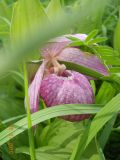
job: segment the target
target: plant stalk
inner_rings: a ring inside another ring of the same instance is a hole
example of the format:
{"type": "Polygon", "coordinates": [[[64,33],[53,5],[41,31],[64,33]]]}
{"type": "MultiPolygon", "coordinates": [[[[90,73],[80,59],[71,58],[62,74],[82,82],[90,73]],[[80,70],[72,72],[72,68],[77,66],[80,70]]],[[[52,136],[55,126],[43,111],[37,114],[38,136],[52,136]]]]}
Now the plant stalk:
{"type": "Polygon", "coordinates": [[[30,107],[29,99],[28,90],[28,78],[26,65],[25,61],[23,65],[24,71],[24,80],[25,94],[25,102],[27,114],[28,126],[28,131],[29,141],[30,149],[29,147],[30,151],[30,154],[31,160],[35,160],[36,158],[35,152],[34,137],[33,131],[31,118],[30,107]]]}

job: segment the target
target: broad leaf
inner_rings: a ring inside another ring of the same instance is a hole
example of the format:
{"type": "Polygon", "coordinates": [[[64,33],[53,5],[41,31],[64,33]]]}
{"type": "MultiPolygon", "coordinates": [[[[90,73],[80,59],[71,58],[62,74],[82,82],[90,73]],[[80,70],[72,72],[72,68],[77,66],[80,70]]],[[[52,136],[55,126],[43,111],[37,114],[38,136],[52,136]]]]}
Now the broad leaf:
{"type": "Polygon", "coordinates": [[[79,160],[82,155],[84,152],[86,148],[97,134],[107,122],[117,114],[120,110],[120,94],[119,94],[115,97],[104,106],[98,113],[93,120],[91,124],[85,132],[83,138],[82,136],[82,141],[80,141],[77,147],[78,147],[76,154],[74,154],[75,156],[74,155],[75,160],[79,160]]]}
{"type": "Polygon", "coordinates": [[[113,85],[107,82],[103,82],[96,97],[96,103],[101,104],[105,104],[114,97],[116,92],[114,87],[112,86],[113,85]]]}
{"type": "MultiPolygon", "coordinates": [[[[75,105],[70,104],[72,105],[64,105],[48,108],[44,109],[33,114],[32,114],[31,118],[32,120],[32,124],[35,125],[48,119],[55,117],[66,115],[83,114],[89,114],[87,113],[92,114],[92,113],[94,114],[98,112],[100,108],[96,107],[100,105],[77,105],[73,104],[75,105]]],[[[27,118],[23,118],[23,119],[12,125],[12,130],[10,130],[10,127],[9,127],[0,133],[0,145],[4,144],[5,143],[17,135],[21,133],[28,128],[27,123],[27,118]]]]}
{"type": "Polygon", "coordinates": [[[51,21],[52,23],[53,19],[56,19],[59,15],[63,14],[63,12],[60,0],[51,0],[48,5],[47,9],[46,10],[47,15],[51,21]]]}
{"type": "Polygon", "coordinates": [[[86,13],[84,17],[79,21],[80,23],[76,26],[79,32],[88,33],[95,29],[99,29],[101,24],[102,24],[102,19],[105,9],[106,5],[109,0],[102,0],[100,4],[99,2],[101,1],[97,0],[92,0],[92,4],[91,1],[87,0],[78,0],[75,5],[75,9],[80,9],[79,13],[80,15],[83,11],[83,9],[85,13],[86,13]],[[87,11],[89,12],[86,12],[87,11]]]}
{"type": "Polygon", "coordinates": [[[20,43],[25,43],[26,37],[32,38],[30,37],[34,35],[33,30],[35,26],[39,26],[40,27],[47,19],[47,17],[44,10],[43,9],[42,4],[38,1],[40,0],[18,0],[15,5],[14,8],[12,20],[11,31],[11,36],[13,43],[17,41],[20,43]]]}

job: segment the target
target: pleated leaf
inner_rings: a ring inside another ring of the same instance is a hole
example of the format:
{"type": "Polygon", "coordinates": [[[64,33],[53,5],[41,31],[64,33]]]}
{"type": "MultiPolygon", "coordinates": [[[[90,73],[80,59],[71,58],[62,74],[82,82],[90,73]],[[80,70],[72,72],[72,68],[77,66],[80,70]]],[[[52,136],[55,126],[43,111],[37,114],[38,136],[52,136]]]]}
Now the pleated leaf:
{"type": "Polygon", "coordinates": [[[26,38],[33,36],[30,34],[34,34],[33,31],[35,29],[34,27],[38,26],[43,25],[43,24],[46,20],[47,19],[47,15],[46,15],[44,10],[43,9],[42,4],[38,1],[40,0],[18,0],[15,5],[14,8],[12,20],[11,31],[11,37],[13,42],[19,41],[20,42],[25,42],[26,38]]]}
{"type": "Polygon", "coordinates": [[[120,110],[120,94],[119,94],[115,97],[104,106],[100,111],[101,112],[98,112],[92,122],[87,129],[84,134],[82,138],[82,141],[79,141],[79,144],[77,144],[77,149],[75,154],[74,152],[74,160],[79,160],[83,154],[85,150],[89,145],[90,143],[97,134],[103,127],[106,123],[110,121],[120,110]]]}
{"type": "Polygon", "coordinates": [[[63,14],[63,12],[60,0],[51,0],[48,5],[47,9],[46,10],[47,15],[51,21],[56,18],[58,17],[56,16],[60,16],[58,15],[63,14]]]}

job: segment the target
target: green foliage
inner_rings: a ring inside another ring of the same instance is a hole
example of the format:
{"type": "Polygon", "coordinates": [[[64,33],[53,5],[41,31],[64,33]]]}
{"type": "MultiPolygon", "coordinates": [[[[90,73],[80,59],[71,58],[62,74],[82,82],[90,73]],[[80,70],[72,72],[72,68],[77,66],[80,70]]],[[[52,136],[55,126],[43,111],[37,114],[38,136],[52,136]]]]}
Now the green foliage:
{"type": "Polygon", "coordinates": [[[70,62],[61,61],[61,63],[66,65],[69,70],[72,70],[72,68],[76,69],[74,70],[81,73],[84,73],[86,75],[101,79],[102,79],[103,75],[98,72],[86,67],[84,67],[80,65],[75,64],[70,62]]]}
{"type": "MultiPolygon", "coordinates": [[[[70,104],[71,105],[62,105],[50,108],[47,108],[42,110],[35,113],[31,116],[32,122],[32,124],[33,126],[39,123],[51,118],[60,116],[64,115],[79,114],[87,114],[89,113],[94,114],[99,111],[99,108],[96,107],[100,105],[98,105],[92,104],[94,105],[79,105],[81,104],[77,105],[78,104],[74,105],[70,104]]],[[[0,133],[0,145],[1,145],[5,143],[20,133],[24,132],[23,131],[27,129],[27,119],[25,118],[19,121],[14,124],[12,130],[10,130],[9,126],[7,129],[0,133]],[[11,135],[12,132],[12,136],[8,136],[11,135]]]]}
{"type": "Polygon", "coordinates": [[[77,144],[78,149],[77,150],[75,154],[74,155],[74,159],[76,160],[80,159],[82,155],[93,139],[106,123],[118,113],[120,109],[119,102],[120,94],[119,94],[115,97],[104,106],[98,113],[94,118],[91,124],[85,132],[82,138],[82,141],[79,142],[79,144],[77,144]]]}
{"type": "Polygon", "coordinates": [[[96,103],[101,104],[105,104],[114,97],[116,92],[114,88],[111,84],[107,82],[103,82],[99,90],[97,95],[96,96],[96,103]]]}
{"type": "Polygon", "coordinates": [[[55,0],[57,1],[51,0],[48,5],[48,6],[46,10],[47,15],[51,21],[59,16],[59,14],[63,14],[63,12],[60,0],[55,0]]]}
{"type": "Polygon", "coordinates": [[[22,1],[18,1],[14,6],[13,14],[12,18],[11,33],[11,38],[13,42],[14,43],[18,42],[25,43],[26,37],[27,36],[29,36],[29,38],[32,38],[31,35],[34,27],[38,25],[39,25],[40,28],[40,24],[44,23],[44,21],[47,17],[42,6],[39,1],[40,0],[33,1],[35,0],[26,0],[28,1],[20,0],[22,1]]]}
{"type": "Polygon", "coordinates": [[[105,11],[105,8],[107,4],[110,1],[108,0],[102,0],[100,4],[98,0],[92,0],[92,4],[91,1],[87,0],[77,0],[74,7],[76,8],[74,9],[80,9],[80,13],[79,13],[80,15],[82,11],[83,13],[83,9],[86,14],[84,18],[83,16],[83,18],[77,25],[78,32],[88,33],[95,29],[100,29],[100,28],[102,24],[102,18],[105,11]],[[88,12],[85,11],[88,10],[90,11],[88,12]]]}
{"type": "Polygon", "coordinates": [[[120,147],[120,122],[119,118],[120,106],[120,38],[120,27],[119,12],[120,0],[78,0],[74,1],[70,0],[7,0],[1,0],[0,3],[0,157],[4,160],[29,160],[30,158],[29,145],[27,132],[28,128],[24,105],[24,81],[22,63],[26,58],[30,60],[36,59],[38,61],[30,61],[28,64],[28,78],[30,83],[42,61],[38,49],[49,39],[62,34],[77,33],[88,33],[88,37],[84,42],[72,37],[67,37],[72,41],[70,46],[82,47],[80,48],[84,51],[88,51],[94,54],[97,54],[109,69],[110,76],[106,77],[97,72],[85,67],[68,62],[63,61],[67,68],[95,78],[95,79],[90,82],[94,90],[96,104],[89,105],[71,104],[58,106],[51,108],[44,108],[41,100],[41,110],[31,115],[32,125],[36,128],[34,136],[36,159],[47,160],[97,160],[102,159],[119,160],[120,155],[119,145],[120,147]],[[72,114],[93,114],[89,120],[78,122],[68,122],[57,117],[72,114]],[[10,143],[13,144],[13,153],[10,153],[10,143]],[[101,45],[95,45],[95,43],[99,43],[101,45]]]}
{"type": "Polygon", "coordinates": [[[120,36],[120,19],[119,19],[115,30],[114,41],[114,47],[120,54],[120,44],[119,46],[120,42],[119,38],[120,36]]]}

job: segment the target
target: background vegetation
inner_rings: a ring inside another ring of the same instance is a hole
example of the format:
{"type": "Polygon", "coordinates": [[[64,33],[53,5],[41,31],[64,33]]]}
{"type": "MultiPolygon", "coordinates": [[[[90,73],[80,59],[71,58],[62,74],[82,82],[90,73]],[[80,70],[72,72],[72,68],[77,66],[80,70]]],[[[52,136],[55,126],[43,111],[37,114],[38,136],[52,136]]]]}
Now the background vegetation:
{"type": "MultiPolygon", "coordinates": [[[[32,125],[37,125],[36,133],[34,137],[36,160],[87,160],[120,160],[120,118],[119,114],[120,110],[120,27],[119,12],[120,0],[74,0],[76,1],[68,0],[17,0],[0,0],[0,157],[4,160],[25,160],[32,159],[29,150],[30,148],[27,129],[28,129],[27,123],[26,112],[24,106],[24,99],[25,95],[24,90],[24,79],[25,81],[23,63],[33,60],[39,60],[40,58],[39,48],[43,45],[44,42],[56,36],[69,33],[85,33],[93,36],[94,31],[98,29],[98,34],[94,37],[107,37],[107,41],[101,42],[97,52],[110,68],[110,76],[106,78],[99,77],[94,71],[89,70],[89,75],[94,77],[98,76],[98,81],[91,80],[91,84],[94,90],[96,98],[96,104],[90,105],[64,105],[47,109],[43,109],[44,105],[42,101],[40,103],[40,111],[31,115],[32,125]],[[92,115],[91,119],[79,122],[69,122],[55,117],[68,114],[74,114],[91,113],[92,115]]],[[[33,73],[35,68],[40,64],[32,63],[28,68],[28,73],[33,73]]],[[[85,69],[80,67],[77,71],[87,73],[85,69]]],[[[69,67],[76,69],[75,65],[69,64],[69,67]]]]}

